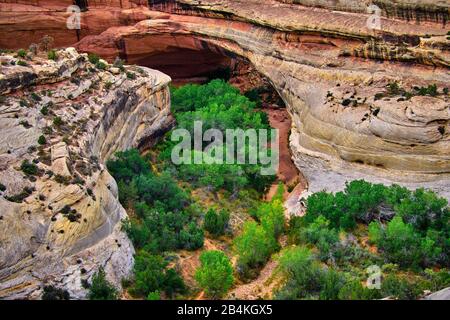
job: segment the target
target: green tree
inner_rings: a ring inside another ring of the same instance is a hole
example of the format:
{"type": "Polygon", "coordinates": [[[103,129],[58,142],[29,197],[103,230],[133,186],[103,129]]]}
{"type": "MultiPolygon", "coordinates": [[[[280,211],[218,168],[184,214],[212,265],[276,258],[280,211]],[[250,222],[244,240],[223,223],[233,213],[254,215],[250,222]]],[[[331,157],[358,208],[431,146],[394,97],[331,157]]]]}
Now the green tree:
{"type": "Polygon", "coordinates": [[[109,159],[106,164],[109,171],[114,177],[117,180],[122,180],[126,183],[130,183],[134,177],[142,174],[146,174],[150,173],[150,169],[149,165],[140,155],[138,150],[134,149],[132,149],[122,152],[118,152],[115,154],[113,159],[109,159]]]}
{"type": "Polygon", "coordinates": [[[137,294],[145,297],[152,292],[157,291],[164,287],[165,269],[167,264],[162,257],[150,254],[144,251],[140,251],[135,257],[134,272],[135,280],[134,287],[132,291],[137,294]]]}
{"type": "Polygon", "coordinates": [[[232,285],[234,281],[233,274],[233,269],[229,259],[222,251],[206,251],[201,254],[200,259],[201,266],[197,270],[195,274],[195,278],[199,285],[199,286],[203,288],[208,296],[215,298],[220,298],[225,294],[232,285]]]}
{"type": "Polygon", "coordinates": [[[400,216],[395,216],[387,225],[385,229],[380,223],[378,226],[378,231],[375,227],[377,224],[371,224],[369,236],[371,236],[370,241],[374,242],[385,254],[390,261],[404,267],[417,266],[419,263],[421,258],[420,245],[420,238],[415,232],[412,226],[405,224],[400,216]]]}
{"type": "Polygon", "coordinates": [[[185,286],[183,280],[174,269],[166,269],[168,263],[160,256],[152,255],[145,251],[140,251],[135,257],[135,262],[133,270],[135,278],[134,285],[130,292],[139,296],[148,297],[151,293],[153,297],[155,292],[165,291],[168,296],[171,297],[176,293],[181,293],[185,291],[185,286]]]}
{"type": "Polygon", "coordinates": [[[322,271],[318,263],[314,261],[314,258],[310,250],[305,247],[294,247],[285,249],[280,253],[278,269],[286,280],[285,284],[277,291],[275,295],[277,299],[287,300],[311,297],[320,293],[322,275],[322,271]]]}
{"type": "Polygon", "coordinates": [[[264,228],[253,221],[249,221],[244,224],[243,231],[239,236],[234,239],[234,246],[239,258],[238,262],[241,267],[255,268],[260,266],[266,262],[270,255],[277,247],[277,243],[272,234],[268,234],[264,228]]]}
{"type": "Polygon", "coordinates": [[[106,279],[105,273],[103,269],[104,268],[100,268],[97,273],[93,276],[91,284],[89,288],[88,297],[91,300],[116,300],[118,297],[118,293],[116,288],[110,283],[106,279]]]}

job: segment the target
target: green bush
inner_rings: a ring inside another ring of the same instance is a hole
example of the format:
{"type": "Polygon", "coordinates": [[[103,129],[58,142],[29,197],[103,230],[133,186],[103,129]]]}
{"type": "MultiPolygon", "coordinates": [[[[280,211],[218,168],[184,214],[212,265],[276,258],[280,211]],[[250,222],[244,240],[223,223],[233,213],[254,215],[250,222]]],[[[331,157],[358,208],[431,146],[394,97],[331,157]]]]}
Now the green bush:
{"type": "Polygon", "coordinates": [[[314,261],[314,257],[309,249],[302,247],[294,247],[292,248],[284,249],[281,253],[279,259],[279,264],[278,269],[285,278],[286,282],[275,294],[276,299],[289,300],[304,298],[311,298],[320,293],[322,276],[322,270],[319,264],[314,261]]]}
{"type": "Polygon", "coordinates": [[[28,63],[24,62],[26,61],[20,60],[17,62],[17,65],[22,66],[28,66],[28,63]]]}
{"type": "Polygon", "coordinates": [[[381,293],[383,297],[391,297],[396,298],[402,300],[414,300],[418,298],[422,292],[422,291],[419,285],[413,281],[406,279],[406,278],[394,275],[389,275],[383,279],[381,286],[381,293]]]}
{"type": "Polygon", "coordinates": [[[178,186],[169,173],[164,172],[158,175],[154,174],[150,169],[148,162],[143,159],[137,150],[130,150],[123,152],[118,152],[115,157],[107,162],[108,169],[118,182],[119,194],[119,199],[125,207],[133,208],[137,218],[125,221],[123,225],[124,229],[136,247],[141,248],[153,253],[157,253],[169,250],[180,249],[194,250],[203,246],[204,237],[203,232],[198,226],[191,215],[184,210],[189,203],[188,195],[178,186]]]}
{"type": "Polygon", "coordinates": [[[55,117],[54,117],[53,121],[53,125],[57,127],[58,127],[64,124],[64,122],[61,117],[57,116],[55,117]]]}
{"type": "Polygon", "coordinates": [[[220,298],[226,293],[233,284],[234,280],[233,275],[233,269],[229,258],[221,251],[216,251],[206,251],[201,254],[200,259],[201,266],[197,270],[195,274],[195,278],[200,287],[204,289],[207,296],[214,298],[220,298]]]}
{"type": "Polygon", "coordinates": [[[47,106],[43,106],[40,111],[41,111],[41,114],[45,116],[46,115],[48,115],[49,111],[47,106]]]}
{"type": "MultiPolygon", "coordinates": [[[[172,110],[176,117],[178,128],[187,130],[193,135],[195,121],[202,121],[203,132],[209,129],[218,129],[225,135],[227,129],[270,129],[266,113],[255,111],[255,103],[244,96],[238,90],[222,80],[214,80],[205,85],[188,85],[172,90],[172,110]]],[[[213,149],[214,152],[203,152],[196,150],[185,156],[194,158],[199,155],[205,162],[209,161],[214,164],[195,165],[184,164],[176,167],[179,178],[188,182],[197,187],[204,187],[216,191],[222,188],[235,194],[246,187],[250,187],[262,192],[274,181],[275,176],[261,175],[261,165],[218,164],[213,161],[215,156],[222,158],[222,153],[226,157],[228,150],[224,149],[213,149]]],[[[245,155],[246,159],[257,152],[256,147],[250,144],[247,139],[242,146],[241,154],[245,155]]],[[[166,149],[162,153],[164,159],[168,159],[175,144],[166,143],[166,149]]],[[[208,145],[205,141],[203,148],[208,145]]],[[[270,155],[270,150],[266,151],[270,155]]]]}
{"type": "Polygon", "coordinates": [[[260,222],[262,226],[266,231],[267,233],[271,235],[276,239],[285,231],[285,214],[282,200],[274,198],[271,202],[263,203],[258,207],[256,211],[256,215],[260,222]]]}
{"type": "Polygon", "coordinates": [[[37,175],[38,173],[38,168],[36,164],[32,163],[31,163],[27,160],[23,160],[23,161],[21,164],[21,170],[27,175],[37,175]]]}
{"type": "Polygon", "coordinates": [[[135,176],[150,174],[150,167],[148,163],[144,158],[140,156],[139,151],[135,149],[130,149],[130,150],[115,153],[114,158],[107,161],[107,167],[109,171],[114,177],[117,180],[123,180],[126,184],[130,183],[135,176]]]}
{"type": "Polygon", "coordinates": [[[56,61],[57,59],[57,52],[54,50],[52,50],[48,52],[47,56],[49,60],[53,60],[56,61]]]}
{"type": "Polygon", "coordinates": [[[436,245],[435,241],[429,237],[423,237],[415,231],[412,225],[404,223],[400,216],[396,216],[385,227],[376,222],[372,222],[369,227],[369,232],[370,240],[377,245],[379,249],[383,252],[388,260],[403,267],[410,267],[415,268],[421,265],[434,265],[439,259],[439,257],[442,252],[442,248],[436,245]]]}
{"type": "Polygon", "coordinates": [[[42,300],[70,300],[70,295],[67,290],[55,287],[51,285],[49,286],[44,286],[43,291],[42,300]]]}
{"type": "Polygon", "coordinates": [[[27,51],[23,49],[19,49],[17,52],[17,55],[22,58],[25,58],[27,54],[27,51]]]}
{"type": "Polygon", "coordinates": [[[134,294],[145,297],[149,297],[150,293],[155,298],[155,292],[159,292],[163,291],[171,297],[176,293],[183,293],[186,289],[182,278],[172,269],[166,269],[167,263],[162,257],[150,254],[144,251],[140,251],[135,257],[135,262],[133,270],[134,271],[135,279],[134,286],[130,291],[134,294]]]}
{"type": "Polygon", "coordinates": [[[209,232],[212,235],[216,237],[224,234],[226,229],[227,228],[230,216],[228,211],[224,210],[217,212],[213,209],[209,209],[205,216],[204,222],[204,226],[205,230],[209,232]]]}
{"type": "Polygon", "coordinates": [[[251,221],[245,223],[241,234],[233,240],[235,250],[238,256],[238,268],[242,268],[242,271],[238,270],[245,276],[246,272],[250,269],[261,267],[268,259],[273,252],[278,248],[278,244],[275,238],[262,227],[255,222],[251,221]]]}
{"type": "Polygon", "coordinates": [[[92,282],[89,288],[88,297],[91,300],[117,300],[118,296],[118,292],[116,288],[106,280],[106,276],[103,268],[100,268],[96,274],[92,278],[92,282]]]}
{"type": "Polygon", "coordinates": [[[97,69],[101,70],[105,70],[107,66],[104,62],[100,61],[98,61],[95,65],[97,69]]]}
{"type": "Polygon", "coordinates": [[[159,292],[160,291],[153,291],[155,292],[150,292],[147,296],[147,300],[151,301],[160,300],[161,300],[161,296],[159,292]]]}
{"type": "Polygon", "coordinates": [[[89,53],[91,54],[88,54],[88,58],[91,63],[95,65],[96,64],[99,62],[100,58],[99,56],[93,53],[89,53]]]}
{"type": "Polygon", "coordinates": [[[38,142],[40,145],[45,145],[47,141],[46,140],[45,136],[44,135],[41,135],[40,137],[39,135],[38,142]]]}

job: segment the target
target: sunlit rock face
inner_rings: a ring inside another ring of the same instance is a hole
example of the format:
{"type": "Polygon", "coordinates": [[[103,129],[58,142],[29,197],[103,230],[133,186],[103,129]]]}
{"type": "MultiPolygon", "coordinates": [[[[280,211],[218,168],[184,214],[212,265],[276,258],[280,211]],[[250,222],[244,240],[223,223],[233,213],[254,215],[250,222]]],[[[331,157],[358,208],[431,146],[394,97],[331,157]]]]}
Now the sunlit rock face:
{"type": "Polygon", "coordinates": [[[338,12],[295,5],[278,4],[273,1],[190,1],[184,0],[157,5],[153,8],[178,14],[156,16],[132,26],[112,28],[97,36],[88,36],[76,45],[80,50],[95,51],[98,46],[109,59],[117,55],[130,57],[152,55],[173,47],[177,43],[179,48],[202,50],[205,46],[221,48],[224,55],[246,57],[258,71],[268,78],[284,100],[293,119],[291,146],[296,163],[309,180],[311,190],[329,189],[334,190],[342,188],[346,180],[360,178],[387,183],[399,182],[412,187],[423,186],[432,188],[447,196],[450,166],[449,122],[450,116],[448,94],[443,91],[449,82],[448,68],[449,64],[448,42],[441,22],[417,24],[406,21],[382,19],[382,30],[367,29],[368,14],[338,12]],[[420,96],[413,87],[426,87],[437,84],[439,94],[420,96]],[[389,84],[397,83],[400,90],[389,90],[389,84]],[[416,93],[405,98],[405,91],[416,93]],[[155,42],[159,45],[142,45],[155,42]]]}
{"type": "Polygon", "coordinates": [[[5,188],[0,199],[0,298],[40,298],[43,286],[50,285],[68,290],[72,298],[83,298],[87,292],[82,286],[82,280],[88,281],[101,266],[105,269],[108,279],[119,287],[123,278],[129,276],[133,263],[134,250],[130,241],[121,230],[121,220],[128,216],[119,202],[116,182],[105,168],[105,161],[116,151],[149,146],[171,126],[172,120],[169,114],[170,97],[168,89],[169,77],[160,72],[146,68],[126,67],[124,71],[107,64],[102,71],[88,61],[86,54],[79,54],[73,47],[57,52],[57,61],[47,60],[47,54],[35,56],[25,66],[13,65],[10,61],[19,61],[11,54],[1,54],[0,94],[3,98],[0,108],[0,182],[5,188]],[[23,161],[34,164],[37,172],[26,175],[22,165],[23,161]],[[44,144],[38,143],[40,135],[47,137],[44,144]]]}

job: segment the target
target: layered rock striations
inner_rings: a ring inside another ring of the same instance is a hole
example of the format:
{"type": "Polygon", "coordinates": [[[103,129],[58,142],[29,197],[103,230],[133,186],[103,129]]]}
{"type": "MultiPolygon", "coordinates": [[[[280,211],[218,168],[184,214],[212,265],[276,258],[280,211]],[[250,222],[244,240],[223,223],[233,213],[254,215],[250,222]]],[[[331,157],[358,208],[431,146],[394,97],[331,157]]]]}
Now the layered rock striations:
{"type": "Polygon", "coordinates": [[[82,298],[87,293],[82,284],[90,281],[93,274],[101,267],[105,269],[108,279],[119,287],[122,279],[128,276],[133,264],[134,247],[121,229],[121,221],[127,214],[119,202],[116,182],[105,169],[104,161],[116,151],[149,145],[171,125],[172,120],[169,114],[170,97],[168,89],[169,77],[157,71],[142,67],[115,67],[100,60],[96,66],[88,61],[86,54],[78,54],[74,48],[57,51],[57,60],[47,60],[47,53],[22,59],[12,54],[0,54],[1,67],[0,84],[1,103],[0,108],[0,182],[2,186],[0,201],[0,298],[39,298],[45,285],[50,285],[67,290],[73,298],[82,298]]]}
{"type": "Polygon", "coordinates": [[[120,55],[129,57],[151,55],[174,46],[199,50],[209,47],[220,48],[224,55],[244,57],[261,73],[268,78],[285,102],[293,120],[291,147],[297,164],[307,177],[312,192],[325,188],[333,190],[342,188],[346,180],[362,178],[386,183],[399,182],[412,187],[430,187],[449,197],[450,150],[449,135],[449,121],[450,117],[448,87],[449,79],[449,54],[447,48],[446,30],[440,22],[419,24],[398,20],[382,19],[382,30],[367,29],[368,15],[316,9],[295,5],[277,4],[273,1],[183,1],[168,1],[153,8],[177,14],[162,14],[154,19],[142,21],[133,26],[112,28],[97,36],[88,36],[76,45],[80,50],[95,51],[97,47],[110,49],[105,55],[110,58],[120,55]]]}

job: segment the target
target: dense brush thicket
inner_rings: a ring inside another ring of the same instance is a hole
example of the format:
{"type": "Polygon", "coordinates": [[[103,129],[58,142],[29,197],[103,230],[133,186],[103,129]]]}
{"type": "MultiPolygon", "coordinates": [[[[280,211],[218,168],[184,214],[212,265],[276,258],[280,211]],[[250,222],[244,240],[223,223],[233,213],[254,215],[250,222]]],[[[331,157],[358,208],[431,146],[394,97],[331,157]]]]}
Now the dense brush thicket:
{"type": "Polygon", "coordinates": [[[446,200],[437,196],[434,192],[421,189],[411,191],[398,185],[386,186],[359,180],[348,183],[344,191],[333,194],[324,191],[313,194],[307,200],[307,210],[305,216],[290,219],[289,240],[297,246],[284,252],[280,259],[280,269],[289,281],[277,293],[278,298],[367,299],[394,296],[403,299],[413,299],[421,295],[424,290],[437,290],[450,284],[449,262],[450,244],[450,212],[446,200]],[[370,290],[361,284],[367,277],[366,268],[374,265],[379,266],[383,275],[381,290],[370,290]],[[325,262],[329,267],[322,267],[325,262]]]}

